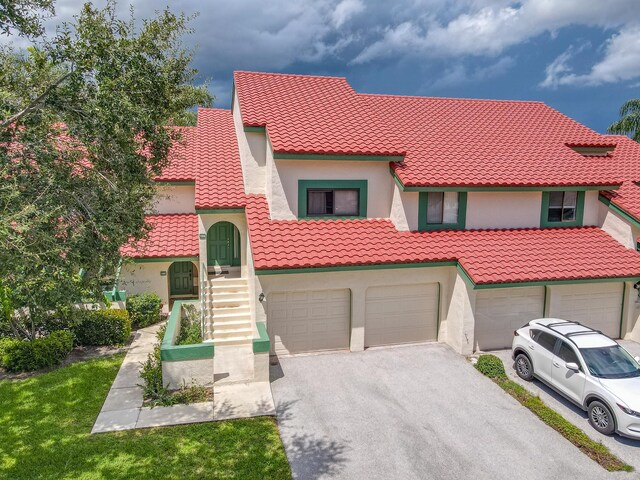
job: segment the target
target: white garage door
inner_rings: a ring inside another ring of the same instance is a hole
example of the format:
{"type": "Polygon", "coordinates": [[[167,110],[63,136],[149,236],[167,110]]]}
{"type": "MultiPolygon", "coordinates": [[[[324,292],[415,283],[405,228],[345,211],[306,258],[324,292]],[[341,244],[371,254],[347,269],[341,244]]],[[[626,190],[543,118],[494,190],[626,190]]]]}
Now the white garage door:
{"type": "Polygon", "coordinates": [[[513,332],[531,320],[543,317],[544,305],[544,287],[521,287],[519,288],[501,288],[478,291],[476,298],[475,319],[475,339],[476,349],[485,351],[511,347],[513,339],[513,332]]]}
{"type": "Polygon", "coordinates": [[[613,338],[619,338],[623,288],[623,282],[618,283],[598,283],[574,286],[566,293],[560,294],[558,307],[558,311],[551,312],[552,316],[564,319],[576,321],[596,329],[613,338]]]}
{"type": "Polygon", "coordinates": [[[371,287],[366,291],[365,336],[365,346],[397,344],[436,340],[437,336],[439,291],[439,284],[402,285],[371,287]]]}
{"type": "Polygon", "coordinates": [[[336,290],[275,292],[268,295],[268,310],[267,325],[272,344],[272,351],[278,354],[288,354],[326,350],[349,349],[350,327],[350,316],[351,302],[349,289],[336,290]]]}

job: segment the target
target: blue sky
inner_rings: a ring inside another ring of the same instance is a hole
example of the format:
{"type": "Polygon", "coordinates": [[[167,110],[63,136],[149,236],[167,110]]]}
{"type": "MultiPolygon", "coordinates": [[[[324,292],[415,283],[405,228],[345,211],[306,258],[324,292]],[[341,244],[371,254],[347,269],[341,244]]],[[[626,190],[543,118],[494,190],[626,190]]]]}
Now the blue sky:
{"type": "MultiPolygon", "coordinates": [[[[629,98],[640,97],[640,12],[638,0],[522,0],[518,2],[495,0],[409,0],[379,1],[357,0],[174,0],[169,3],[173,10],[200,14],[191,24],[195,31],[185,42],[198,48],[194,63],[203,77],[209,79],[219,107],[229,107],[233,69],[344,76],[359,92],[458,97],[540,100],[598,131],[604,132],[609,124],[617,119],[620,105],[629,98]]],[[[57,17],[48,22],[49,28],[77,12],[83,2],[76,0],[57,0],[57,17]]],[[[148,16],[163,5],[156,0],[131,1],[138,17],[148,16]]],[[[125,13],[130,3],[120,1],[120,6],[125,13]]]]}

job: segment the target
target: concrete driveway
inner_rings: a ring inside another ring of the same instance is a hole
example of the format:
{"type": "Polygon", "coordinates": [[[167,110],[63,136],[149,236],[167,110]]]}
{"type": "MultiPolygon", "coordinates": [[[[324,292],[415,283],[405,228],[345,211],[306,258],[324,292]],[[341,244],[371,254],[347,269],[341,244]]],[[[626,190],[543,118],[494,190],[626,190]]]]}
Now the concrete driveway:
{"type": "MultiPolygon", "coordinates": [[[[590,437],[601,442],[620,458],[640,471],[640,441],[621,437],[617,435],[605,436],[600,434],[592,428],[588,422],[587,414],[538,380],[531,382],[526,382],[520,379],[516,374],[511,356],[511,350],[502,350],[494,353],[502,359],[509,377],[540,397],[544,402],[562,415],[568,420],[580,428],[590,437]]],[[[640,345],[634,341],[619,341],[633,356],[640,356],[640,345]]]]}
{"type": "MultiPolygon", "coordinates": [[[[300,479],[342,478],[347,479],[409,479],[426,478],[449,479],[573,479],[612,478],[608,473],[473,368],[465,359],[441,344],[422,345],[370,350],[359,353],[337,353],[283,358],[271,371],[272,387],[281,435],[294,476],[300,479]]],[[[616,474],[614,478],[632,478],[625,474],[616,474]]]]}

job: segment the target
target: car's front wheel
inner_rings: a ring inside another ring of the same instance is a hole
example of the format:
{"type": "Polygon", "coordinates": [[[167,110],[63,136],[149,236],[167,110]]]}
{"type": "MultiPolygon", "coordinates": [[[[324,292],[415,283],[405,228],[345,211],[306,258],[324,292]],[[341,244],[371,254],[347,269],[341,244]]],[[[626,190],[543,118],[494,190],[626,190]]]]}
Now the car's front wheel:
{"type": "Polygon", "coordinates": [[[522,353],[521,353],[516,356],[515,361],[515,366],[518,376],[524,380],[529,381],[533,380],[533,367],[531,362],[528,356],[522,353]]]}
{"type": "Polygon", "coordinates": [[[588,413],[590,425],[601,433],[607,435],[614,433],[615,429],[615,423],[613,415],[608,407],[603,403],[596,400],[589,404],[588,413]]]}

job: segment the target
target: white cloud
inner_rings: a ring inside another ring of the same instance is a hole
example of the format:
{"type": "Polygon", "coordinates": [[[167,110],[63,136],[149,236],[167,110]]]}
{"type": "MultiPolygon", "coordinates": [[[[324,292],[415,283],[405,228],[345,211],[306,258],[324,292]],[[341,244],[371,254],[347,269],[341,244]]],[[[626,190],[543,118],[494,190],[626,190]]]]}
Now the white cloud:
{"type": "Polygon", "coordinates": [[[589,85],[593,86],[630,80],[640,77],[640,26],[625,27],[618,33],[609,38],[604,48],[604,57],[593,65],[588,73],[580,74],[575,73],[569,63],[575,53],[571,47],[547,66],[545,80],[539,84],[543,87],[556,87],[562,85],[589,85]]]}
{"type": "Polygon", "coordinates": [[[339,28],[356,15],[363,11],[366,8],[361,0],[342,0],[335,8],[331,16],[333,24],[336,28],[339,28]]]}

